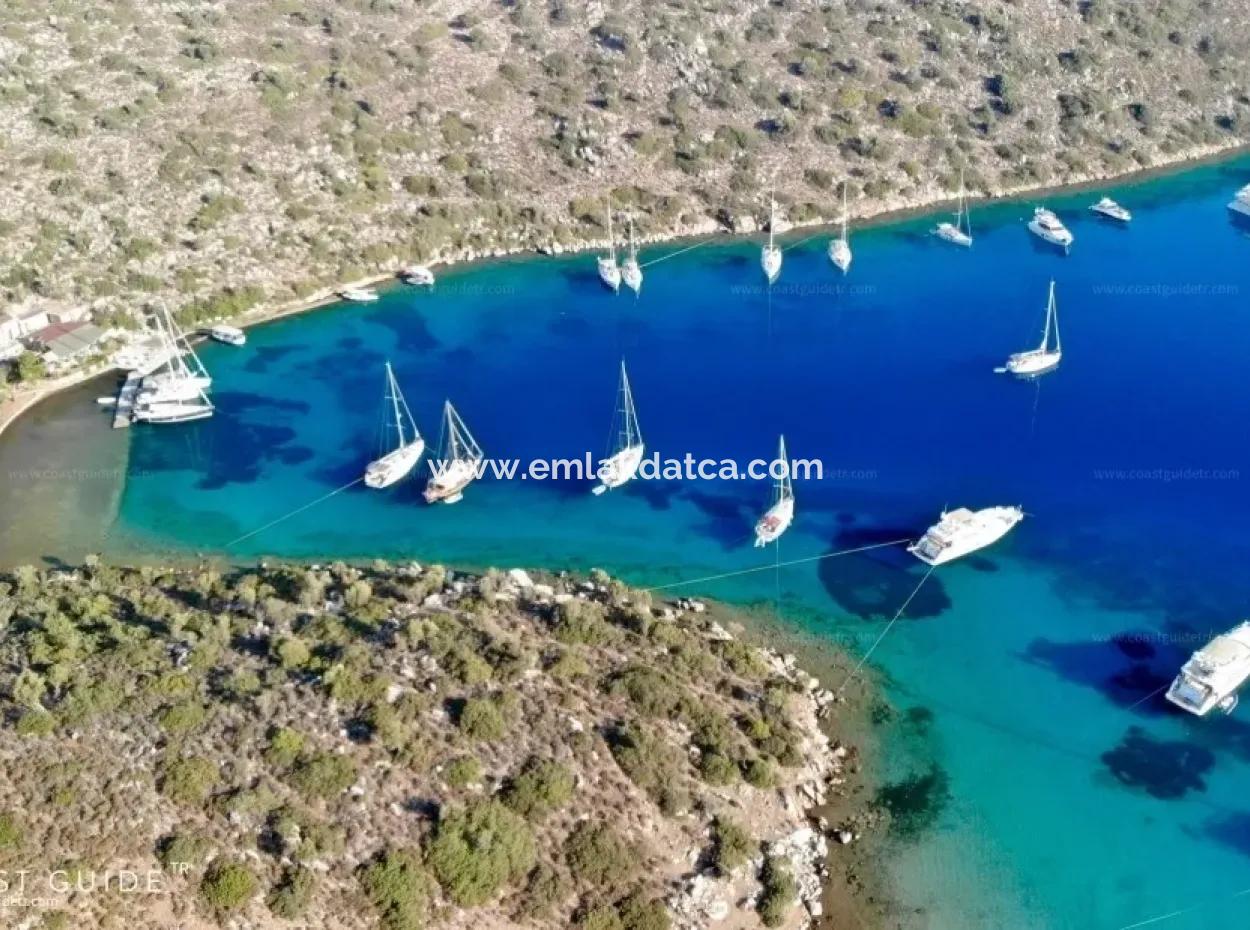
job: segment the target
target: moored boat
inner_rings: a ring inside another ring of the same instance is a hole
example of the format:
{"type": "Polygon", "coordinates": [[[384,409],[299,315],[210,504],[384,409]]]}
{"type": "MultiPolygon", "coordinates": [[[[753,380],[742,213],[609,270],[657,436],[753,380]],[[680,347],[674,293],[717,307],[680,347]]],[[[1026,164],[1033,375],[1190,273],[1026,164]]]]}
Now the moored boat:
{"type": "Polygon", "coordinates": [[[770,285],[775,282],[779,275],[782,264],[782,252],[775,244],[775,235],[776,219],[775,202],[770,193],[770,209],[768,225],[768,241],[761,251],[761,267],[770,285]]]}
{"type": "Polygon", "coordinates": [[[215,341],[234,346],[243,346],[246,342],[246,334],[242,329],[225,324],[216,324],[207,329],[207,335],[215,341]]]}
{"type": "Polygon", "coordinates": [[[479,477],[484,456],[482,450],[449,400],[444,405],[443,425],[438,458],[429,461],[431,476],[423,493],[426,503],[440,502],[450,504],[460,501],[467,486],[479,477]]]}
{"type": "Polygon", "coordinates": [[[597,260],[597,270],[601,282],[615,293],[619,293],[621,281],[621,271],[617,261],[613,231],[611,205],[609,201],[607,213],[607,223],[608,251],[606,255],[599,256],[597,260]]]}
{"type": "Polygon", "coordinates": [[[970,219],[966,203],[963,171],[961,169],[958,204],[953,223],[948,221],[939,223],[934,230],[934,235],[950,243],[970,248],[973,242],[970,226],[970,219]]]}
{"type": "Polygon", "coordinates": [[[778,460],[784,467],[782,474],[776,479],[772,504],[755,525],[755,547],[762,547],[776,541],[790,526],[794,517],[795,503],[784,438],[782,435],[779,445],[778,460]]]}
{"type": "Polygon", "coordinates": [[[935,567],[954,560],[995,543],[1024,518],[1023,510],[1018,507],[997,506],[975,511],[964,508],[943,512],[939,522],[930,527],[920,540],[908,547],[908,551],[924,562],[935,567]]]}
{"type": "Polygon", "coordinates": [[[614,418],[615,441],[611,453],[598,465],[597,474],[600,483],[591,488],[593,494],[600,495],[609,490],[622,486],[636,476],[643,458],[645,447],[638,422],[630,384],[623,359],[620,368],[620,381],[618,391],[618,403],[614,418]]]}
{"type": "Polygon", "coordinates": [[[1250,184],[1247,184],[1238,191],[1232,200],[1227,205],[1228,209],[1245,216],[1250,217],[1250,184]]]}
{"type": "Polygon", "coordinates": [[[1105,217],[1124,223],[1130,222],[1132,218],[1131,212],[1111,198],[1105,196],[1089,207],[1090,211],[1105,217]]]}
{"type": "Polygon", "coordinates": [[[831,261],[842,273],[847,273],[853,258],[848,235],[847,182],[843,182],[843,198],[840,235],[831,241],[828,248],[828,254],[831,261]]]}
{"type": "Polygon", "coordinates": [[[435,282],[435,278],[433,272],[426,265],[413,265],[405,268],[400,272],[400,277],[403,282],[410,285],[419,286],[433,286],[435,282]]]}
{"type": "Polygon", "coordinates": [[[1043,207],[1037,207],[1028,226],[1029,230],[1035,235],[1047,242],[1062,247],[1066,253],[1074,241],[1074,236],[1052,211],[1043,207]]]}
{"type": "Polygon", "coordinates": [[[632,216],[629,217],[629,252],[621,266],[621,277],[623,281],[635,294],[639,295],[643,280],[643,274],[638,259],[632,216]]]}
{"type": "Polygon", "coordinates": [[[344,300],[354,302],[373,302],[379,300],[379,295],[373,288],[363,287],[355,287],[345,289],[339,292],[339,296],[344,300]]]}
{"type": "Polygon", "coordinates": [[[416,466],[424,451],[425,445],[397,382],[389,360],[386,365],[386,398],[391,408],[386,430],[395,429],[395,439],[393,448],[367,466],[364,477],[366,486],[376,489],[386,488],[403,478],[416,466]]]}
{"type": "Polygon", "coordinates": [[[996,369],[996,373],[1009,373],[1025,378],[1034,378],[1051,371],[1058,367],[1062,358],[1062,351],[1055,297],[1055,283],[1051,280],[1045,321],[1041,343],[1038,348],[1016,353],[1010,356],[1002,368],[996,369]]]}
{"type": "Polygon", "coordinates": [[[1245,621],[1229,631],[1216,637],[1192,655],[1184,665],[1166,693],[1167,700],[1192,714],[1204,716],[1215,708],[1230,714],[1238,702],[1237,692],[1250,676],[1250,621],[1245,621]]]}

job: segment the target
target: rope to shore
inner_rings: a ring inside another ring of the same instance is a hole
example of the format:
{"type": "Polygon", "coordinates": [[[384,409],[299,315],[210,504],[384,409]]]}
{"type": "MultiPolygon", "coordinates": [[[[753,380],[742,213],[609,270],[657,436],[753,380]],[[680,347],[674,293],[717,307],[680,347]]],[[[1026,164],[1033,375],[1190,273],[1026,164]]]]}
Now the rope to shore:
{"type": "Polygon", "coordinates": [[[766,571],[776,570],[785,567],[819,561],[902,544],[911,541],[909,537],[896,540],[869,545],[818,555],[772,563],[751,568],[728,572],[650,587],[642,589],[648,592],[660,591],[685,586],[720,580],[766,571]]]}
{"type": "Polygon", "coordinates": [[[835,692],[835,697],[840,696],[844,690],[859,673],[868,660],[887,635],[935,570],[937,566],[930,566],[919,582],[855,667],[835,692]]]}
{"type": "Polygon", "coordinates": [[[259,534],[286,520],[299,514],[351,488],[365,480],[362,476],[303,505],[261,526],[226,543],[223,548],[228,549],[239,543],[259,534]]]}
{"type": "Polygon", "coordinates": [[[1232,901],[1240,897],[1250,894],[1250,888],[1245,888],[1225,898],[1210,899],[1181,909],[1122,926],[1117,930],[1134,930],[1155,924],[1191,913],[1217,901],[1232,901]]]}
{"type": "Polygon", "coordinates": [[[713,243],[715,240],[709,239],[659,257],[640,264],[640,268],[646,268],[666,260],[713,243]]]}

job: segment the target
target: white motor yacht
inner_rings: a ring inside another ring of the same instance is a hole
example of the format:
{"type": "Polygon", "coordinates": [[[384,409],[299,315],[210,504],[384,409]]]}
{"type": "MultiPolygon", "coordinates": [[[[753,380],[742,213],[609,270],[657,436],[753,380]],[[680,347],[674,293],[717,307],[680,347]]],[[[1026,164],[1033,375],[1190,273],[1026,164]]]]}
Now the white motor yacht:
{"type": "Polygon", "coordinates": [[[1104,197],[1089,207],[1091,211],[1100,215],[1120,222],[1127,223],[1131,221],[1132,215],[1130,211],[1109,197],[1104,197]]]}
{"type": "Polygon", "coordinates": [[[1231,713],[1238,701],[1237,691],[1250,676],[1250,621],[1245,621],[1227,632],[1216,637],[1192,655],[1167,691],[1166,696],[1170,702],[1195,715],[1203,716],[1216,707],[1226,713],[1231,713]]]}
{"type": "Polygon", "coordinates": [[[210,327],[207,331],[207,335],[215,341],[234,346],[243,346],[246,342],[246,335],[242,329],[224,324],[217,324],[210,327]]]}
{"type": "Polygon", "coordinates": [[[346,301],[357,302],[374,302],[379,300],[379,295],[374,289],[365,287],[355,287],[345,289],[339,292],[339,296],[346,301]]]}
{"type": "Polygon", "coordinates": [[[975,511],[964,508],[943,512],[940,521],[931,527],[919,541],[908,547],[908,551],[924,562],[932,566],[942,565],[995,543],[1023,519],[1024,513],[1020,507],[997,506],[975,511]]]}
{"type": "Polygon", "coordinates": [[[1075,240],[1073,235],[1051,210],[1038,206],[1035,210],[1033,218],[1028,225],[1029,230],[1038,237],[1049,243],[1062,247],[1066,252],[1075,240]]]}
{"type": "Polygon", "coordinates": [[[1238,191],[1233,200],[1227,204],[1228,209],[1245,216],[1250,217],[1250,184],[1247,184],[1238,191]]]}

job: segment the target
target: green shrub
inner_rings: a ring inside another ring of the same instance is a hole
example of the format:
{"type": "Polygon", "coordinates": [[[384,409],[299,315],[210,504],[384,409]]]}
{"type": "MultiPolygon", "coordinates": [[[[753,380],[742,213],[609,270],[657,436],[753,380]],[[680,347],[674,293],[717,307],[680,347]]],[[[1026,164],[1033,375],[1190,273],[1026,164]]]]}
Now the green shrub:
{"type": "Polygon", "coordinates": [[[173,801],[183,804],[197,806],[204,803],[219,781],[219,773],[216,766],[208,759],[198,756],[189,756],[169,760],[163,766],[159,784],[160,790],[173,801]]]}
{"type": "Polygon", "coordinates": [[[562,874],[551,866],[542,862],[531,873],[524,889],[518,911],[518,917],[534,919],[549,918],[555,906],[569,897],[570,889],[562,874]]]}
{"type": "Polygon", "coordinates": [[[589,910],[580,915],[575,926],[580,930],[625,930],[617,909],[611,906],[603,905],[589,910]]]}
{"type": "Polygon", "coordinates": [[[303,915],[311,902],[315,887],[315,876],[310,870],[300,867],[286,869],[279,883],[270,894],[268,905],[273,914],[288,920],[296,919],[303,915]]]}
{"type": "Polygon", "coordinates": [[[565,767],[554,761],[531,758],[505,788],[503,799],[506,805],[528,819],[536,819],[567,804],[572,796],[575,784],[573,774],[565,767]]]}
{"type": "Polygon", "coordinates": [[[0,851],[14,849],[21,845],[23,837],[22,832],[11,814],[2,814],[0,818],[0,851]]]}
{"type": "Polygon", "coordinates": [[[54,715],[42,709],[34,709],[22,713],[15,726],[16,733],[22,736],[44,736],[53,732],[57,725],[57,720],[54,715]]]}
{"type": "Polygon", "coordinates": [[[264,754],[267,761],[276,768],[285,769],[293,766],[305,749],[306,741],[304,734],[292,729],[283,727],[277,729],[271,734],[269,742],[264,754]]]}
{"type": "Polygon", "coordinates": [[[187,734],[199,728],[204,722],[207,716],[207,711],[204,705],[194,700],[180,702],[170,706],[161,713],[158,719],[160,725],[170,736],[179,736],[187,734]]]}
{"type": "Polygon", "coordinates": [[[713,848],[712,863],[722,875],[728,875],[745,864],[756,847],[746,830],[737,823],[719,815],[713,823],[713,848]]]}
{"type": "Polygon", "coordinates": [[[435,889],[432,881],[422,868],[419,854],[401,848],[381,854],[361,870],[360,879],[367,896],[379,913],[380,925],[386,930],[424,930],[426,918],[435,889]]]}
{"type": "Polygon", "coordinates": [[[216,913],[223,914],[239,910],[247,904],[257,891],[258,883],[256,876],[245,866],[240,863],[216,860],[210,866],[200,885],[200,895],[208,906],[216,913]]]}
{"type": "Polygon", "coordinates": [[[765,861],[761,874],[762,891],[757,902],[757,908],[763,923],[768,927],[780,926],[784,921],[797,896],[797,886],[791,874],[789,863],[782,859],[770,856],[765,861]]]}
{"type": "Polygon", "coordinates": [[[358,775],[355,764],[346,756],[330,752],[318,752],[301,761],[291,773],[291,782],[296,788],[307,796],[328,800],[342,793],[356,781],[358,775]]]}
{"type": "Polygon", "coordinates": [[[203,864],[210,849],[210,843],[206,838],[194,833],[180,833],[167,836],[158,842],[156,850],[157,859],[166,871],[181,871],[180,866],[197,867],[203,864]]]}
{"type": "Polygon", "coordinates": [[[460,729],[473,739],[491,742],[501,739],[506,734],[506,723],[500,708],[494,701],[484,698],[471,698],[466,700],[460,712],[457,723],[460,729]]]}
{"type": "Polygon", "coordinates": [[[634,727],[628,727],[613,733],[609,741],[610,750],[615,761],[625,775],[637,786],[658,802],[663,798],[665,791],[674,787],[679,775],[682,760],[677,750],[662,739],[634,727]]]}
{"type": "Polygon", "coordinates": [[[724,754],[717,752],[704,752],[700,758],[698,766],[700,774],[704,781],[713,786],[727,786],[735,783],[738,779],[740,774],[737,764],[724,754]]]}
{"type": "Polygon", "coordinates": [[[480,762],[474,757],[466,756],[454,760],[447,765],[444,775],[447,784],[454,788],[460,789],[480,781],[482,776],[480,762]]]}
{"type": "Polygon", "coordinates": [[[640,891],[636,890],[619,903],[617,908],[624,930],[669,930],[671,923],[667,908],[662,901],[649,898],[640,891]]]}
{"type": "Polygon", "coordinates": [[[752,786],[761,789],[770,789],[776,786],[777,781],[775,769],[766,759],[755,758],[748,761],[743,768],[743,778],[752,786]]]}
{"type": "Polygon", "coordinates": [[[526,874],[533,865],[535,856],[534,837],[528,824],[519,816],[495,800],[482,800],[450,813],[441,819],[428,851],[428,861],[437,879],[454,902],[463,907],[480,905],[490,900],[503,885],[526,874]]]}
{"type": "Polygon", "coordinates": [[[609,890],[623,887],[636,873],[638,857],[637,851],[605,823],[581,821],[565,841],[564,847],[565,859],[575,879],[596,889],[609,890]]]}

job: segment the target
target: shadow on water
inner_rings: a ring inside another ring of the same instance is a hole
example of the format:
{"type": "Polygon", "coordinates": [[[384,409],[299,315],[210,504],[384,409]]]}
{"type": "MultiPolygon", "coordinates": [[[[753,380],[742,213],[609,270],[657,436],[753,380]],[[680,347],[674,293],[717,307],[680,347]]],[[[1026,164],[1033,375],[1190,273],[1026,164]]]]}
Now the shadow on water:
{"type": "Polygon", "coordinates": [[[401,313],[392,308],[384,308],[368,314],[364,317],[365,321],[385,328],[393,334],[395,341],[394,352],[398,358],[410,354],[426,354],[436,351],[441,345],[438,339],[432,334],[422,313],[405,307],[401,313]]]}
{"type": "Polygon", "coordinates": [[[248,359],[242,367],[243,371],[255,374],[264,374],[275,364],[298,350],[298,346],[292,345],[259,346],[252,350],[248,359]]]}
{"type": "Polygon", "coordinates": [[[1215,755],[1208,749],[1185,741],[1156,739],[1137,726],[1129,728],[1118,746],[1102,754],[1101,760],[1113,777],[1124,786],[1141,791],[1159,800],[1177,800],[1192,792],[1206,792],[1205,778],[1215,765],[1215,755]]]}
{"type": "MultiPolygon", "coordinates": [[[[889,619],[914,591],[925,573],[925,567],[900,545],[855,554],[825,559],[818,563],[818,577],[826,592],[842,610],[862,620],[889,619]]],[[[916,537],[912,527],[874,527],[870,528],[847,528],[838,532],[829,548],[830,553],[916,537]]],[[[915,594],[907,608],[905,618],[914,620],[936,618],[952,607],[951,599],[935,573],[915,594]]]]}
{"type": "Polygon", "coordinates": [[[1246,856],[1250,856],[1250,812],[1238,812],[1209,820],[1201,829],[1201,835],[1205,838],[1218,842],[1237,851],[1246,856]]]}
{"type": "Polygon", "coordinates": [[[750,540],[755,517],[744,501],[731,495],[718,495],[699,490],[689,490],[681,496],[691,502],[705,519],[693,528],[700,534],[714,540],[726,551],[737,550],[750,540]]]}

